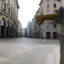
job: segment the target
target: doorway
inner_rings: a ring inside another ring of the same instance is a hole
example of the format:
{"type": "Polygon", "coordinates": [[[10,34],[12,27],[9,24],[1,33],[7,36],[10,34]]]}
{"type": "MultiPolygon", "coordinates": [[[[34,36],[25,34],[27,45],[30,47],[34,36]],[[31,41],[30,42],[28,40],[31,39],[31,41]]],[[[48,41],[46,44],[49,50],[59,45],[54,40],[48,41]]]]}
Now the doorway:
{"type": "Polygon", "coordinates": [[[57,39],[58,37],[58,33],[57,32],[53,32],[53,39],[57,39]]]}
{"type": "Polygon", "coordinates": [[[51,32],[46,32],[46,38],[49,39],[51,38],[51,32]]]}
{"type": "Polygon", "coordinates": [[[1,19],[3,20],[1,23],[1,38],[5,38],[6,36],[6,22],[5,18],[1,19]]]}

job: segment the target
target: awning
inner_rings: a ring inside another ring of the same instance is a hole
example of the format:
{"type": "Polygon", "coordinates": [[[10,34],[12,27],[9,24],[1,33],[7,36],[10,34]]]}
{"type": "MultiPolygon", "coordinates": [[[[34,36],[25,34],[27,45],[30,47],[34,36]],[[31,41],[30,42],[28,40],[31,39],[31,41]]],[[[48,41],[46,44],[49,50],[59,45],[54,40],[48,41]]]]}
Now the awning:
{"type": "Polygon", "coordinates": [[[36,18],[36,23],[40,24],[44,22],[45,18],[45,15],[43,14],[39,14],[41,15],[37,15],[36,18]]]}
{"type": "Polygon", "coordinates": [[[37,16],[36,17],[36,23],[41,24],[46,20],[54,20],[58,19],[59,14],[51,14],[43,15],[45,14],[41,14],[37,16]]]}

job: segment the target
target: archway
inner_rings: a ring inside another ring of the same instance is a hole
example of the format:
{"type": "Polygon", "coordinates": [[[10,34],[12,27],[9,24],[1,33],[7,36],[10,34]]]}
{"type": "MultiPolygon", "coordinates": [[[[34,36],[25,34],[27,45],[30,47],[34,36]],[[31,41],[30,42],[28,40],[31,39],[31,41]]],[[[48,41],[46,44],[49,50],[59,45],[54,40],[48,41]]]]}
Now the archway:
{"type": "Polygon", "coordinates": [[[9,24],[9,20],[7,20],[6,25],[6,37],[9,38],[10,36],[10,32],[9,34],[10,31],[9,27],[10,29],[9,24]]]}
{"type": "Polygon", "coordinates": [[[6,36],[6,22],[5,18],[2,18],[1,27],[1,38],[5,38],[6,36]]]}

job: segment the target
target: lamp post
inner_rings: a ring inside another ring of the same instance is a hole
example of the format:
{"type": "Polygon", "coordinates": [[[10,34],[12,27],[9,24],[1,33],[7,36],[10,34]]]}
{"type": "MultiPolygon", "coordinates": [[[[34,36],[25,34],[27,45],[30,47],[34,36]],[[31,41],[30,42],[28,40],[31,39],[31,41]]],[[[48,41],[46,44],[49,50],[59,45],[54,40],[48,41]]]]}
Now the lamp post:
{"type": "Polygon", "coordinates": [[[57,1],[61,1],[62,5],[63,6],[59,9],[61,10],[60,13],[61,14],[60,17],[62,19],[61,21],[62,23],[61,24],[61,28],[60,41],[60,55],[61,53],[60,60],[60,64],[64,64],[64,0],[59,0],[57,1]]]}

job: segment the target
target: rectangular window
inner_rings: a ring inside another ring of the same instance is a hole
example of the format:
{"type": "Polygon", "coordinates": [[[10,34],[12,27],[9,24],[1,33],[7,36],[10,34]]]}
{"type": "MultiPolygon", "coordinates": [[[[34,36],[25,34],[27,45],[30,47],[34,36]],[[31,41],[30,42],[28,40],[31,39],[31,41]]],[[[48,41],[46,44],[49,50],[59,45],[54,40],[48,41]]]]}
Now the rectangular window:
{"type": "Polygon", "coordinates": [[[47,24],[47,28],[51,28],[52,25],[51,24],[47,24]]]}
{"type": "Polygon", "coordinates": [[[3,7],[3,11],[6,12],[6,4],[4,2],[3,7]]]}
{"type": "Polygon", "coordinates": [[[58,38],[58,33],[57,32],[53,32],[53,37],[54,39],[58,38]]]}
{"type": "Polygon", "coordinates": [[[50,13],[50,10],[47,10],[47,13],[50,13]]]}
{"type": "Polygon", "coordinates": [[[50,4],[47,4],[47,8],[50,8],[50,4]]]}
{"type": "Polygon", "coordinates": [[[55,2],[54,4],[54,8],[56,8],[57,7],[55,2]]]}
{"type": "Polygon", "coordinates": [[[54,28],[58,27],[56,26],[58,25],[54,24],[54,28]]]}
{"type": "Polygon", "coordinates": [[[10,16],[10,8],[8,6],[8,13],[10,16]]]}
{"type": "Polygon", "coordinates": [[[59,11],[58,10],[54,10],[55,13],[59,11]]]}

